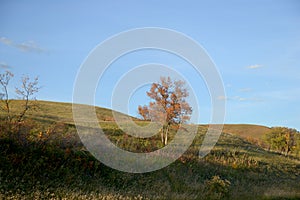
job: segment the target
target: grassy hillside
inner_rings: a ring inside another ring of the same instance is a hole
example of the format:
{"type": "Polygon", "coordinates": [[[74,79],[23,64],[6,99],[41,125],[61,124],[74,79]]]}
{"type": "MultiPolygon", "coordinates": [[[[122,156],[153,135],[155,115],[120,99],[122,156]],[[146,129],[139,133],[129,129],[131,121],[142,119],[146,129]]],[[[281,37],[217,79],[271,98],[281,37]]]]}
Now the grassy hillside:
{"type": "MultiPolygon", "coordinates": [[[[223,132],[225,133],[234,135],[245,139],[251,141],[261,141],[264,134],[268,132],[271,129],[268,127],[260,125],[248,124],[224,124],[223,128],[223,132]]],[[[208,128],[208,125],[199,125],[204,128],[208,128]]]]}
{"type": "Polygon", "coordinates": [[[225,124],[223,130],[223,132],[232,134],[240,136],[244,138],[262,139],[262,136],[267,132],[271,129],[270,128],[265,126],[249,124],[225,124]]]}
{"type": "MultiPolygon", "coordinates": [[[[43,126],[48,126],[54,123],[63,123],[72,125],[74,124],[72,112],[72,104],[70,103],[53,102],[47,101],[36,101],[36,109],[29,111],[27,117],[37,122],[43,126]]],[[[249,124],[225,124],[223,128],[223,132],[241,137],[250,141],[261,143],[262,137],[270,128],[265,126],[249,124]]],[[[114,118],[111,110],[105,108],[97,107],[95,108],[97,116],[102,128],[117,128],[117,126],[114,122],[114,118]]],[[[12,110],[14,113],[18,113],[22,105],[22,101],[15,100],[11,102],[12,106],[12,110]]],[[[144,124],[137,119],[132,117],[138,124],[144,124]]],[[[209,125],[201,125],[201,127],[207,128],[209,125]]],[[[122,113],[117,113],[122,116],[122,113]]],[[[1,117],[1,111],[0,114],[1,117]]]]}
{"type": "MultiPolygon", "coordinates": [[[[74,124],[73,120],[72,109],[72,104],[70,103],[53,102],[47,101],[37,101],[36,104],[37,105],[36,109],[28,112],[28,117],[35,120],[43,123],[60,122],[74,124]]],[[[231,134],[240,136],[246,138],[261,139],[262,135],[267,132],[270,128],[265,126],[249,124],[224,124],[223,132],[231,134]]],[[[111,109],[96,107],[96,111],[99,122],[107,122],[114,121],[111,109]]],[[[22,102],[14,100],[16,101],[12,101],[13,112],[17,113],[21,106],[22,102]]],[[[207,128],[207,125],[201,125],[206,128],[207,128]]],[[[138,119],[132,118],[136,121],[138,119]]],[[[1,111],[0,114],[1,117],[1,111]]]]}
{"type": "MultiPolygon", "coordinates": [[[[22,128],[23,136],[18,134],[11,138],[4,137],[0,129],[0,199],[133,199],[300,199],[300,158],[288,157],[267,151],[233,134],[223,133],[214,149],[204,158],[198,158],[198,151],[207,130],[205,126],[199,126],[197,135],[192,145],[177,161],[167,167],[157,171],[143,174],[136,174],[126,173],[111,169],[98,161],[87,152],[78,139],[75,128],[72,121],[71,104],[47,102],[40,101],[38,111],[30,113],[29,118],[34,120],[30,126],[22,128]]],[[[139,139],[131,137],[118,128],[114,122],[109,120],[112,115],[108,109],[97,108],[97,115],[107,136],[119,147],[134,152],[149,152],[161,147],[159,136],[155,136],[149,139],[139,139]]],[[[234,131],[243,133],[250,125],[229,125],[230,133],[234,131]]],[[[15,101],[16,109],[19,102],[15,101]]]]}
{"type": "MultiPolygon", "coordinates": [[[[74,124],[72,110],[72,103],[51,102],[49,101],[34,101],[36,102],[31,102],[34,108],[34,109],[29,110],[26,116],[32,120],[39,122],[48,124],[49,123],[56,122],[60,122],[70,124],[74,124]]],[[[96,113],[99,121],[104,122],[114,121],[113,120],[113,115],[111,110],[109,109],[104,108],[96,107],[96,113]]],[[[11,103],[12,110],[12,114],[17,114],[20,112],[23,102],[19,100],[12,100],[11,103]]],[[[0,116],[4,114],[3,112],[0,112],[0,116]]],[[[116,112],[121,115],[123,114],[116,112]]]]}

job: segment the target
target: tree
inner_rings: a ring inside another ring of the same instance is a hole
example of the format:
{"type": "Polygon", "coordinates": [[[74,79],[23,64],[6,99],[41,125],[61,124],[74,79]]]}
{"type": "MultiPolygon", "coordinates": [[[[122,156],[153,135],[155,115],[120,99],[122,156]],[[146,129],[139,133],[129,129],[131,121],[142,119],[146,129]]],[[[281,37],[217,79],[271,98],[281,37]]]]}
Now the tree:
{"type": "Polygon", "coordinates": [[[295,152],[296,156],[300,156],[300,134],[299,131],[297,135],[296,133],[296,145],[293,150],[295,152]]]}
{"type": "Polygon", "coordinates": [[[138,108],[138,112],[142,117],[144,120],[150,120],[150,115],[148,107],[144,105],[145,106],[139,106],[138,108]]]}
{"type": "Polygon", "coordinates": [[[0,84],[2,88],[3,93],[0,93],[0,100],[4,102],[4,106],[1,106],[1,111],[2,109],[5,113],[6,111],[7,118],[6,118],[9,123],[11,122],[10,105],[10,101],[8,91],[8,86],[11,79],[14,75],[10,72],[8,71],[4,72],[6,73],[0,74],[0,84]]]}
{"type": "Polygon", "coordinates": [[[273,127],[269,132],[265,134],[264,138],[265,142],[269,145],[269,149],[277,151],[282,153],[286,153],[284,154],[287,155],[294,150],[297,144],[296,141],[297,138],[299,133],[296,129],[293,129],[285,127],[273,127]]]}
{"type": "Polygon", "coordinates": [[[30,102],[29,100],[35,100],[34,94],[38,92],[40,88],[38,86],[38,77],[35,77],[33,81],[30,81],[30,77],[26,76],[22,78],[22,84],[21,88],[16,88],[16,92],[20,99],[24,100],[23,108],[18,117],[17,121],[20,122],[22,121],[27,111],[33,106],[30,102]]]}
{"type": "Polygon", "coordinates": [[[8,131],[13,123],[19,124],[23,120],[25,115],[29,109],[33,108],[34,104],[30,100],[36,99],[34,97],[34,96],[39,90],[38,84],[38,80],[37,76],[32,82],[28,76],[23,77],[21,81],[21,86],[20,88],[16,88],[16,91],[15,91],[19,98],[23,100],[23,104],[22,109],[19,114],[15,114],[11,112],[11,98],[10,100],[9,95],[8,86],[10,81],[14,76],[14,74],[8,71],[4,72],[6,73],[0,74],[0,85],[2,88],[3,93],[1,93],[0,98],[2,104],[1,106],[1,110],[5,112],[8,127],[8,131]]]}
{"type": "Polygon", "coordinates": [[[185,87],[185,82],[180,80],[172,81],[170,77],[161,77],[159,83],[152,83],[150,91],[146,94],[152,99],[148,106],[146,105],[138,107],[138,112],[144,120],[152,120],[158,122],[162,125],[161,134],[161,140],[164,145],[166,145],[168,141],[168,133],[171,125],[175,124],[179,125],[188,121],[192,112],[192,109],[186,99],[190,95],[185,87]]]}

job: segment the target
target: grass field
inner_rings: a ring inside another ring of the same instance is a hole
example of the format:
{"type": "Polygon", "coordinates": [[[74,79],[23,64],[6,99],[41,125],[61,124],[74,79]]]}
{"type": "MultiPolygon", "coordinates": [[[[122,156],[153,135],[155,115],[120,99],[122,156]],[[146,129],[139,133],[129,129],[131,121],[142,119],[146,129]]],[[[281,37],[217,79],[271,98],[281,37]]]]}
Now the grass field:
{"type": "MultiPolygon", "coordinates": [[[[60,122],[68,124],[74,124],[73,119],[72,108],[72,104],[70,103],[55,102],[45,101],[38,101],[36,102],[32,102],[34,109],[29,110],[27,114],[27,117],[38,122],[41,122],[42,124],[46,123],[46,124],[54,122],[60,122]]],[[[95,109],[97,114],[98,120],[101,121],[113,121],[113,117],[112,112],[110,109],[96,107],[95,109]]],[[[18,100],[12,100],[11,103],[12,111],[10,111],[14,114],[18,114],[21,108],[22,104],[22,102],[18,100]]],[[[3,111],[0,115],[0,116],[3,115],[3,111]]]]}
{"type": "MultiPolygon", "coordinates": [[[[0,142],[0,199],[300,199],[300,159],[295,157],[287,157],[277,153],[269,152],[245,139],[247,137],[260,138],[268,127],[252,125],[225,125],[224,131],[214,149],[205,157],[200,159],[197,153],[207,130],[205,125],[199,126],[196,137],[188,150],[178,160],[167,167],[157,171],[141,174],[135,174],[122,172],[109,168],[98,161],[87,152],[78,138],[72,118],[72,104],[38,101],[38,110],[28,113],[27,123],[23,129],[24,135],[8,138],[1,135],[0,142]]],[[[119,129],[112,119],[111,111],[107,109],[97,108],[97,115],[101,125],[106,134],[115,144],[124,149],[137,152],[149,152],[161,147],[160,140],[157,135],[149,139],[137,139],[129,136],[119,129]]],[[[20,105],[20,101],[13,101],[15,113],[20,105]]]]}
{"type": "MultiPolygon", "coordinates": [[[[43,101],[38,101],[37,110],[29,111],[28,116],[31,119],[33,119],[42,123],[61,122],[65,123],[74,124],[73,120],[72,109],[72,104],[68,103],[55,102],[43,101]]],[[[223,128],[223,132],[243,137],[244,139],[249,137],[255,139],[261,139],[262,135],[267,132],[271,128],[264,126],[260,125],[244,124],[225,124],[223,128]]],[[[112,122],[114,121],[111,109],[96,107],[96,111],[99,122],[112,122]]],[[[17,113],[18,110],[20,110],[20,101],[12,101],[13,112],[17,113]]],[[[208,125],[199,125],[207,129],[208,125]]],[[[137,119],[133,118],[133,119],[138,121],[137,119]]],[[[105,123],[101,123],[104,125],[105,127],[105,123]]]]}
{"type": "MultiPolygon", "coordinates": [[[[224,124],[223,131],[225,133],[231,134],[242,137],[246,139],[261,140],[263,135],[270,130],[270,128],[265,126],[260,125],[248,124],[224,124]]],[[[209,126],[207,125],[200,125],[207,128],[209,126]]]]}

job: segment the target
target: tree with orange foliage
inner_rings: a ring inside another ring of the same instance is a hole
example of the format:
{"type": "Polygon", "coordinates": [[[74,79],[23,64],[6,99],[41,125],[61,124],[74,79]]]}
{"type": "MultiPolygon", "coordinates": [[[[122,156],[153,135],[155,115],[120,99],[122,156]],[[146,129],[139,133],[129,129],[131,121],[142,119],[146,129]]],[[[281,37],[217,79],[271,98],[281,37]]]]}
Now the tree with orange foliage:
{"type": "Polygon", "coordinates": [[[162,125],[162,129],[160,131],[162,144],[166,145],[168,141],[168,133],[171,125],[176,124],[178,125],[186,122],[189,120],[192,113],[192,109],[186,99],[190,95],[185,87],[185,82],[180,80],[172,81],[170,77],[161,77],[159,83],[153,83],[150,90],[147,94],[152,100],[147,107],[146,105],[138,107],[138,112],[144,120],[150,120],[158,122],[162,125]]]}

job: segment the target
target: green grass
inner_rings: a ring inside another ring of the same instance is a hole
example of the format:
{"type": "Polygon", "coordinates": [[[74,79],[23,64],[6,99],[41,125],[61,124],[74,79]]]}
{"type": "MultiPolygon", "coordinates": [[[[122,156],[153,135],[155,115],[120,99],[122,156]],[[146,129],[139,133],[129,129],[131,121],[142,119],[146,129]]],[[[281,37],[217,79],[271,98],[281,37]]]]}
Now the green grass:
{"type": "MultiPolygon", "coordinates": [[[[279,154],[266,151],[260,147],[249,142],[242,137],[233,134],[223,133],[214,149],[205,157],[201,159],[198,156],[199,147],[207,130],[205,126],[199,126],[197,135],[189,149],[178,160],[167,167],[157,171],[143,174],[134,174],[122,172],[109,168],[98,161],[87,152],[80,142],[73,123],[70,104],[39,101],[39,109],[36,113],[32,112],[28,117],[27,122],[22,129],[23,134],[8,138],[0,134],[0,199],[300,199],[300,158],[286,157],[279,154]]],[[[103,120],[112,116],[110,110],[97,107],[97,115],[100,119],[100,123],[107,136],[120,147],[131,151],[142,152],[149,152],[161,146],[159,136],[153,136],[150,140],[144,139],[137,139],[127,135],[112,121],[103,120]]],[[[236,130],[242,131],[247,125],[234,125],[236,130]]],[[[148,122],[136,122],[144,124],[148,122]]]]}

